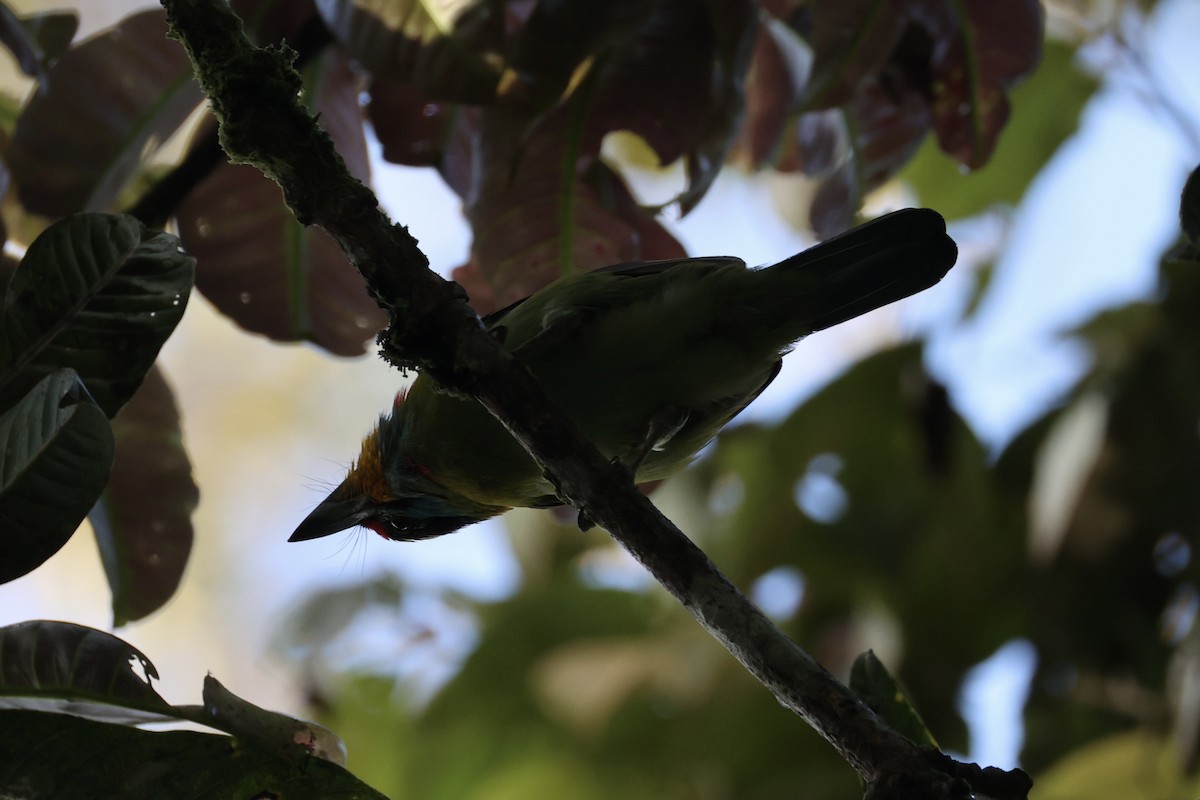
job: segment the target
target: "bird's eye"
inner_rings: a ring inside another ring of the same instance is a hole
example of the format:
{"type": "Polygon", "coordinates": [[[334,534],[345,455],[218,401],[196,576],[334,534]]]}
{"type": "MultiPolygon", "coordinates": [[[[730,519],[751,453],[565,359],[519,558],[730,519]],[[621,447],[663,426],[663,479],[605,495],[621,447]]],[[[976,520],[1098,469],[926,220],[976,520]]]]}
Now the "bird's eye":
{"type": "Polygon", "coordinates": [[[453,516],[420,518],[404,516],[381,516],[366,520],[362,524],[385,538],[400,541],[415,541],[434,537],[450,533],[478,520],[472,517],[453,516]]]}

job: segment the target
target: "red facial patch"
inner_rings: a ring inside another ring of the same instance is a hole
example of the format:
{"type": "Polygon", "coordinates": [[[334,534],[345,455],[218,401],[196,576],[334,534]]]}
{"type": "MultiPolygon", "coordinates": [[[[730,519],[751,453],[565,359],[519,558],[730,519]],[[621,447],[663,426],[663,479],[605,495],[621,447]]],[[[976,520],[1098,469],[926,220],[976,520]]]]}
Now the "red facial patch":
{"type": "Polygon", "coordinates": [[[392,538],[386,533],[382,522],[376,518],[372,517],[364,520],[359,524],[366,528],[367,528],[383,538],[390,540],[392,538]]]}

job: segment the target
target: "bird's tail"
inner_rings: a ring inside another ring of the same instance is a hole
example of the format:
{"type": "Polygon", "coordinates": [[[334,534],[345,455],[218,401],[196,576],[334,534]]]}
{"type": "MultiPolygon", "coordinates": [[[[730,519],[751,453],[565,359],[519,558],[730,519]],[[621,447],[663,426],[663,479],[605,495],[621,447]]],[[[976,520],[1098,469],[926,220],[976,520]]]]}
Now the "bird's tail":
{"type": "Polygon", "coordinates": [[[785,329],[790,341],[832,326],[921,291],[937,283],[955,263],[958,248],[947,234],[944,219],[931,209],[905,209],[885,215],[819,244],[760,272],[764,280],[762,288],[770,287],[770,297],[763,299],[770,309],[768,315],[778,320],[786,320],[785,329]]]}

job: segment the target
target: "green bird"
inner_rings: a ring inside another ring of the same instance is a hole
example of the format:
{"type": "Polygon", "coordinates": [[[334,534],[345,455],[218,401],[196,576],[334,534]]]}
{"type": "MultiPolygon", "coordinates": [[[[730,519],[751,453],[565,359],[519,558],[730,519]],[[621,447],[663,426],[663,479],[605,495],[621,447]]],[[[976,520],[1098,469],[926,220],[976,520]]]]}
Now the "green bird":
{"type": "MultiPolygon", "coordinates": [[[[906,209],[878,218],[769,267],[753,270],[734,257],[699,257],[622,265],[563,277],[528,298],[484,318],[484,325],[533,373],[552,402],[571,419],[605,456],[627,464],[639,484],[673,475],[773,381],[781,368],[781,356],[801,338],[928,288],[939,281],[954,264],[958,252],[941,216],[929,209],[906,209]]],[[[538,464],[479,402],[439,391],[432,379],[422,374],[367,436],[345,479],[297,528],[289,541],[309,540],[361,525],[389,539],[412,541],[442,535],[517,507],[548,507],[563,503],[538,464]]]]}

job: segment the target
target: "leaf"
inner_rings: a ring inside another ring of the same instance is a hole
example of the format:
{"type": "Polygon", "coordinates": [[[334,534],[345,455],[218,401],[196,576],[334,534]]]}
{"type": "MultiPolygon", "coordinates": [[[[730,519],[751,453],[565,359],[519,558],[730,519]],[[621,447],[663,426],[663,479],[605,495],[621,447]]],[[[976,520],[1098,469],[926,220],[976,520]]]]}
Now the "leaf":
{"type": "Polygon", "coordinates": [[[683,704],[697,701],[711,691],[713,674],[696,668],[698,638],[666,635],[659,631],[651,636],[581,637],[552,649],[536,660],[529,672],[538,703],[547,715],[579,733],[595,735],[611,723],[612,717],[639,694],[657,694],[683,704]]]}
{"type": "Polygon", "coordinates": [[[193,536],[191,517],[200,496],[191,475],[191,466],[183,443],[178,410],[171,389],[156,366],[149,371],[143,384],[111,422],[117,450],[111,476],[98,505],[90,516],[112,595],[114,627],[140,619],[161,607],[177,588],[190,553],[193,536]]]}
{"type": "Polygon", "coordinates": [[[103,489],[113,461],[113,443],[109,423],[72,370],[64,369],[48,374],[0,418],[0,583],[8,582],[33,570],[60,549],[79,526],[103,489]]]}
{"type": "Polygon", "coordinates": [[[1036,778],[1038,800],[1087,800],[1098,797],[1135,797],[1141,800],[1173,800],[1200,795],[1200,777],[1183,775],[1178,760],[1169,742],[1147,732],[1133,731],[1110,736],[1072,751],[1036,778]]]}
{"type": "MultiPolygon", "coordinates": [[[[0,628],[0,708],[41,709],[106,721],[120,721],[128,725],[176,719],[189,720],[234,734],[242,744],[251,745],[291,762],[306,763],[308,755],[340,764],[345,760],[344,746],[336,736],[321,726],[259,708],[228,691],[210,675],[204,680],[204,706],[169,706],[154,689],[151,682],[159,677],[154,666],[139,650],[110,634],[66,622],[32,621],[0,628]]],[[[26,741],[27,752],[37,752],[44,742],[26,741]]]]}
{"type": "Polygon", "coordinates": [[[193,259],[180,251],[175,236],[150,230],[132,217],[84,213],[69,216],[53,224],[31,244],[4,297],[3,337],[0,341],[0,409],[11,405],[45,375],[64,366],[75,369],[104,413],[111,418],[137,389],[161,347],[183,314],[193,281],[193,259]]]}
{"type": "Polygon", "coordinates": [[[495,3],[475,0],[318,0],[317,7],[322,17],[347,54],[377,77],[408,81],[435,100],[485,104],[493,98],[501,73],[500,50],[503,44],[503,20],[495,3]]]}
{"type": "Polygon", "coordinates": [[[348,586],[309,591],[301,602],[290,608],[286,618],[277,630],[273,647],[284,657],[309,657],[334,645],[337,639],[350,629],[356,618],[369,612],[400,608],[406,588],[402,581],[393,574],[385,573],[376,579],[348,586]]]}
{"type": "Polygon", "coordinates": [[[1200,166],[1189,175],[1182,193],[1180,214],[1182,230],[1194,246],[1200,247],[1200,166]]]}
{"type": "MultiPolygon", "coordinates": [[[[153,688],[151,681],[158,678],[156,669],[145,655],[124,641],[107,633],[67,622],[31,621],[0,627],[0,696],[7,698],[28,698],[69,702],[54,705],[59,711],[82,716],[97,715],[111,720],[116,713],[112,706],[139,712],[152,712],[152,719],[161,720],[161,715],[171,713],[171,708],[153,688]]],[[[145,716],[136,713],[131,716],[132,721],[145,721],[145,716]]],[[[11,708],[14,702],[6,699],[3,704],[11,708]]]]}
{"type": "Polygon", "coordinates": [[[849,685],[852,691],[893,729],[916,744],[939,748],[936,740],[926,726],[917,710],[900,684],[873,652],[869,650],[856,657],[851,669],[849,685]]]}
{"type": "Polygon", "coordinates": [[[232,0],[230,5],[242,20],[248,34],[256,44],[268,43],[289,42],[298,50],[297,42],[304,34],[304,25],[317,15],[315,0],[232,0]]]}
{"type": "Polygon", "coordinates": [[[7,5],[0,3],[0,40],[16,59],[23,73],[42,81],[46,80],[48,64],[57,58],[68,48],[78,26],[78,15],[74,12],[51,12],[31,15],[22,19],[17,17],[7,5]]]}
{"type": "MultiPolygon", "coordinates": [[[[1041,11],[1035,0],[1019,0],[1010,15],[997,4],[943,0],[915,0],[903,4],[870,0],[854,2],[817,4],[811,8],[810,26],[788,19],[805,33],[812,52],[811,76],[802,55],[776,60],[774,75],[755,76],[779,83],[781,69],[792,72],[791,82],[804,92],[799,104],[802,111],[784,137],[775,162],[779,170],[799,169],[820,180],[810,211],[811,228],[824,238],[850,227],[867,194],[893,177],[912,158],[932,125],[943,149],[964,164],[978,169],[987,162],[1008,119],[1007,91],[1036,64],[1040,55],[1041,11]]],[[[1055,103],[1056,94],[1041,92],[1042,103],[1055,103]]],[[[939,172],[948,171],[942,158],[932,159],[939,172]]],[[[752,103],[760,92],[752,84],[750,92],[752,103]]],[[[1057,112],[1030,116],[1058,118],[1057,112]]]]}
{"type": "Polygon", "coordinates": [[[202,722],[235,735],[241,742],[251,742],[269,752],[274,752],[293,759],[308,754],[344,767],[346,760],[345,746],[339,738],[325,727],[261,708],[231,693],[209,674],[205,679],[203,692],[204,700],[202,722]]]}
{"type": "Polygon", "coordinates": [[[1007,92],[1019,80],[1035,68],[1041,56],[1044,16],[1041,4],[1036,0],[1015,0],[1001,4],[988,0],[931,0],[914,4],[910,13],[935,42],[931,67],[936,87],[932,109],[933,125],[941,149],[967,168],[978,169],[988,161],[1009,115],[1007,92]]]}
{"type": "Polygon", "coordinates": [[[752,169],[760,169],[777,155],[789,120],[798,103],[801,90],[808,82],[811,54],[807,46],[794,31],[777,19],[767,17],[760,28],[747,77],[746,88],[746,112],[729,160],[752,169]]]}
{"type": "Polygon", "coordinates": [[[17,797],[53,797],[57,800],[91,800],[102,797],[123,800],[146,798],[185,797],[197,800],[225,800],[229,798],[287,798],[291,800],[387,800],[338,765],[319,759],[290,760],[231,737],[191,731],[153,732],[65,716],[27,711],[0,711],[0,793],[17,797]]]}
{"type": "Polygon", "coordinates": [[[441,162],[455,115],[459,112],[457,106],[435,102],[407,82],[375,78],[371,78],[368,112],[374,132],[382,147],[383,158],[390,162],[410,166],[435,166],[441,162]]]}
{"type": "MultiPolygon", "coordinates": [[[[362,279],[333,241],[319,228],[301,226],[284,203],[278,187],[253,166],[223,164],[191,192],[177,210],[181,240],[198,261],[197,287],[217,308],[247,330],[281,341],[311,340],[335,354],[349,356],[363,354],[367,340],[387,322],[383,314],[367,293],[362,279]]],[[[308,100],[354,175],[367,181],[369,168],[356,79],[344,59],[331,53],[311,63],[304,71],[308,100]]]]}
{"type": "Polygon", "coordinates": [[[595,76],[595,98],[588,112],[587,123],[580,148],[583,153],[598,152],[601,138],[613,130],[629,130],[644,138],[664,165],[684,157],[688,185],[677,200],[684,215],[702,199],[732,147],[744,109],[744,85],[758,31],[754,5],[741,0],[700,4],[685,0],[664,0],[639,31],[605,53],[598,63],[595,76]]]}
{"type": "Polygon", "coordinates": [[[1052,40],[1046,43],[1041,63],[1029,77],[1012,91],[1013,112],[989,162],[966,176],[954,162],[946,159],[932,138],[924,145],[901,174],[901,178],[912,186],[924,203],[934,205],[948,220],[974,216],[997,204],[1017,204],[1035,177],[1076,129],[1081,111],[1099,86],[1096,79],[1076,67],[1074,48],[1052,40]]]}
{"type": "MultiPolygon", "coordinates": [[[[477,308],[498,308],[529,295],[567,271],[594,269],[616,263],[654,257],[642,251],[643,237],[623,215],[630,216],[629,194],[617,175],[597,161],[590,172],[580,176],[564,165],[564,129],[571,124],[566,114],[557,111],[538,126],[515,166],[510,168],[511,151],[503,151],[503,142],[512,143],[513,128],[522,127],[519,121],[508,127],[502,119],[483,123],[482,151],[492,155],[478,175],[481,183],[467,212],[475,235],[471,258],[483,279],[467,287],[477,308]],[[488,288],[491,302],[484,302],[485,293],[476,288],[480,283],[488,288]]],[[[652,241],[662,247],[664,233],[652,241]]]]}
{"type": "MultiPolygon", "coordinates": [[[[704,539],[708,553],[736,583],[745,584],[779,566],[793,566],[804,578],[803,600],[788,630],[833,672],[846,670],[867,643],[884,653],[887,645],[910,654],[936,653],[936,658],[908,658],[899,677],[923,702],[922,715],[948,747],[963,747],[965,727],[948,687],[1019,632],[1027,595],[1025,590],[1024,503],[995,489],[986,450],[949,403],[944,390],[924,374],[919,344],[909,344],[872,355],[853,366],[773,427],[743,426],[723,433],[711,458],[697,469],[711,470],[712,492],[732,482],[739,490],[739,502],[715,520],[704,539]]],[[[802,342],[797,350],[820,344],[802,342]]]]}
{"type": "Polygon", "coordinates": [[[1091,474],[1103,454],[1109,411],[1109,399],[1097,391],[1081,395],[1059,414],[1043,440],[1035,461],[1033,481],[1029,494],[1030,531],[1029,544],[1031,559],[1040,564],[1050,563],[1058,555],[1091,474]]]}
{"type": "Polygon", "coordinates": [[[809,109],[833,108],[848,103],[862,82],[873,79],[891,56],[905,29],[905,4],[875,0],[845,0],[835,3],[815,3],[810,6],[811,32],[808,39],[812,52],[811,78],[804,90],[803,106],[809,109]]]}
{"type": "Polygon", "coordinates": [[[504,88],[505,93],[519,92],[540,109],[547,108],[560,98],[582,63],[612,46],[631,39],[665,1],[658,0],[549,0],[537,3],[519,31],[510,66],[517,80],[504,88]]]}
{"type": "Polygon", "coordinates": [[[161,10],[148,10],[125,19],[116,27],[92,37],[62,55],[50,69],[47,82],[34,93],[18,121],[8,158],[22,203],[30,211],[49,216],[59,216],[82,210],[108,210],[117,202],[119,193],[146,158],[175,132],[202,100],[186,55],[179,43],[166,38],[166,18],[161,10]]]}
{"type": "MultiPolygon", "coordinates": [[[[894,176],[916,151],[930,124],[929,110],[917,87],[906,85],[901,75],[889,67],[878,77],[862,82],[850,101],[833,120],[834,125],[841,124],[845,128],[834,140],[849,142],[849,151],[824,178],[814,197],[810,214],[811,227],[819,238],[829,238],[851,227],[866,195],[894,176]]],[[[798,146],[811,168],[813,151],[837,150],[835,145],[799,141],[798,146]]],[[[838,112],[809,112],[801,120],[813,113],[830,115],[838,112]]],[[[819,127],[812,130],[819,135],[826,133],[819,127]]]]}

